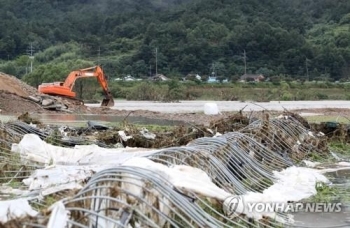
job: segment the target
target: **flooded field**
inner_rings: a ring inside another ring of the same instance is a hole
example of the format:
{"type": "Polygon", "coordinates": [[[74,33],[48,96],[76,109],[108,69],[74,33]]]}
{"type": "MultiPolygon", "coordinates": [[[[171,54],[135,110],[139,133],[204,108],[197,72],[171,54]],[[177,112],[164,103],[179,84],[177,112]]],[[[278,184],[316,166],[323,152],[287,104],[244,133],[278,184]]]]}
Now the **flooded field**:
{"type": "Polygon", "coordinates": [[[342,212],[332,213],[313,213],[301,212],[293,214],[296,222],[293,227],[307,228],[314,227],[322,228],[339,227],[350,227],[350,211],[349,207],[344,207],[346,208],[343,208],[342,212]]]}
{"type": "Polygon", "coordinates": [[[97,121],[101,123],[108,124],[113,124],[127,120],[127,122],[132,124],[153,125],[163,125],[170,126],[184,124],[184,121],[177,121],[162,119],[153,119],[148,117],[136,116],[132,116],[124,117],[126,116],[104,115],[82,114],[35,114],[32,116],[42,121],[42,122],[46,124],[55,124],[78,125],[83,125],[87,123],[87,121],[97,121]]]}
{"type": "MultiPolygon", "coordinates": [[[[171,103],[156,102],[144,101],[137,101],[115,100],[115,106],[111,109],[124,110],[145,110],[168,113],[180,113],[203,112],[204,103],[213,102],[217,103],[218,107],[220,111],[238,111],[245,107],[244,111],[254,111],[269,110],[282,111],[285,109],[291,110],[300,109],[312,109],[335,108],[350,108],[350,101],[329,101],[331,100],[323,101],[282,101],[260,102],[251,102],[229,101],[183,101],[171,103]]],[[[87,106],[94,107],[99,107],[99,104],[86,104],[87,106]]]]}

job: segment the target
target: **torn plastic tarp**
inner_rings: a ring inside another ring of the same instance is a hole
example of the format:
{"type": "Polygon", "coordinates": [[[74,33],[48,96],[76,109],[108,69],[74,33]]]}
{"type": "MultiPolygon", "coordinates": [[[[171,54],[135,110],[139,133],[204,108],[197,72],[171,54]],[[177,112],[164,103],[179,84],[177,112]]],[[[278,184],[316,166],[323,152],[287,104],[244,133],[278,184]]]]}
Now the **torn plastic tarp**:
{"type": "Polygon", "coordinates": [[[155,153],[158,150],[150,150],[143,148],[102,148],[96,145],[78,145],[73,148],[68,148],[56,146],[47,143],[34,134],[25,134],[19,144],[12,144],[11,151],[20,154],[22,161],[24,164],[29,161],[41,163],[48,165],[58,164],[73,165],[86,165],[99,164],[103,165],[110,164],[119,164],[132,157],[145,156],[155,153]]]}
{"type": "MultiPolygon", "coordinates": [[[[202,196],[216,199],[222,201],[226,198],[232,195],[232,194],[220,188],[213,183],[207,173],[200,169],[189,166],[183,165],[175,165],[171,167],[158,163],[152,161],[146,158],[139,157],[135,157],[123,163],[123,166],[133,166],[147,169],[151,170],[167,179],[170,182],[180,191],[184,190],[186,192],[192,192],[202,196]]],[[[142,188],[137,188],[139,189],[133,189],[137,192],[142,192],[142,188]]],[[[136,180],[134,178],[130,178],[131,182],[136,180]]],[[[131,184],[134,188],[135,188],[135,184],[131,184]]]]}
{"type": "MultiPolygon", "coordinates": [[[[155,171],[167,179],[180,191],[185,190],[185,192],[191,191],[204,196],[217,199],[221,201],[231,195],[231,194],[216,186],[205,172],[199,169],[183,165],[177,165],[170,167],[168,167],[162,164],[154,162],[146,158],[138,157],[134,157],[123,163],[122,165],[129,166],[134,166],[155,171]]],[[[28,187],[30,191],[39,190],[38,194],[45,196],[60,191],[70,189],[78,189],[82,188],[82,184],[95,173],[105,169],[113,167],[113,165],[85,166],[63,166],[57,165],[55,166],[51,166],[44,169],[37,169],[30,177],[23,180],[23,183],[28,187]]]]}
{"type": "Polygon", "coordinates": [[[44,190],[48,193],[42,195],[47,195],[61,190],[63,188],[58,186],[63,185],[66,187],[63,190],[68,189],[80,189],[82,181],[92,176],[94,172],[99,171],[91,167],[67,166],[51,166],[44,169],[39,169],[35,170],[33,174],[28,178],[24,179],[22,182],[27,186],[30,191],[36,190],[40,190],[44,191],[44,190]]]}
{"type": "MultiPolygon", "coordinates": [[[[266,203],[277,202],[287,203],[287,201],[298,201],[316,194],[315,186],[317,182],[328,182],[327,178],[321,174],[320,170],[316,170],[302,167],[291,167],[279,172],[273,172],[277,180],[271,187],[264,190],[263,193],[251,192],[238,196],[224,190],[215,185],[207,174],[202,170],[188,166],[182,165],[176,165],[169,167],[159,163],[154,162],[146,158],[138,157],[130,159],[122,164],[124,166],[138,167],[154,171],[154,173],[161,176],[167,180],[178,190],[185,194],[191,192],[201,196],[216,199],[222,202],[226,214],[230,214],[230,203],[234,197],[242,197],[241,203],[258,202],[266,203]]],[[[107,169],[107,166],[92,166],[88,167],[78,166],[53,166],[48,169],[37,171],[29,178],[24,181],[27,184],[31,184],[30,189],[42,189],[44,193],[50,191],[55,188],[62,190],[70,183],[81,183],[94,173],[107,169]]],[[[123,177],[122,187],[136,197],[142,197],[143,186],[146,182],[129,174],[123,177]]],[[[248,207],[242,204],[237,207],[235,212],[245,214],[249,217],[259,220],[264,216],[272,218],[282,223],[293,222],[292,217],[288,221],[274,213],[247,211],[248,207]]]]}
{"type": "MultiPolygon", "coordinates": [[[[199,169],[188,166],[180,165],[176,165],[172,167],[168,167],[162,164],[154,162],[146,158],[136,157],[130,159],[122,164],[126,166],[134,166],[147,169],[152,170],[168,179],[178,190],[187,192],[189,191],[194,192],[203,196],[217,199],[222,201],[226,198],[231,195],[231,194],[216,186],[205,172],[199,169]]],[[[82,166],[63,166],[57,165],[55,166],[51,166],[44,169],[38,169],[28,178],[24,179],[23,182],[28,187],[30,191],[38,191],[39,195],[44,196],[67,189],[81,189],[84,182],[95,173],[112,167],[114,165],[82,166]]]]}
{"type": "Polygon", "coordinates": [[[11,220],[23,218],[27,216],[29,216],[34,217],[38,215],[37,211],[33,210],[26,199],[14,199],[16,200],[0,201],[0,223],[4,224],[9,221],[11,220]]]}
{"type": "Polygon", "coordinates": [[[144,128],[143,127],[140,131],[140,132],[144,138],[145,137],[147,139],[155,139],[156,137],[156,135],[155,134],[148,131],[148,129],[144,128]]]}
{"type": "Polygon", "coordinates": [[[132,136],[127,136],[125,132],[126,131],[119,130],[121,131],[118,131],[119,136],[120,136],[123,141],[126,141],[132,138],[132,136]]]}
{"type": "Polygon", "coordinates": [[[7,196],[10,200],[10,196],[12,198],[15,196],[19,196],[24,195],[29,193],[29,191],[27,190],[23,190],[14,188],[10,186],[7,186],[7,184],[2,184],[2,186],[0,186],[0,200],[1,200],[5,198],[6,200],[7,196]]]}
{"type": "Polygon", "coordinates": [[[329,180],[318,170],[309,168],[292,166],[279,172],[273,171],[274,175],[277,180],[273,185],[266,189],[262,193],[254,192],[247,192],[245,195],[228,197],[223,204],[225,213],[228,214],[235,212],[239,214],[245,214],[249,217],[259,220],[266,216],[275,219],[279,222],[285,223],[288,222],[292,223],[293,221],[292,217],[290,216],[287,221],[273,212],[264,212],[248,211],[248,203],[282,203],[286,205],[289,202],[297,202],[303,199],[309,198],[317,193],[316,186],[317,182],[329,183],[329,180]],[[230,211],[233,202],[238,204],[234,207],[235,211],[230,211]]]}
{"type": "Polygon", "coordinates": [[[48,223],[47,228],[63,228],[67,227],[67,223],[69,218],[70,211],[66,210],[64,204],[63,205],[62,201],[59,201],[50,206],[51,207],[47,210],[51,211],[51,213],[50,218],[48,223]]]}

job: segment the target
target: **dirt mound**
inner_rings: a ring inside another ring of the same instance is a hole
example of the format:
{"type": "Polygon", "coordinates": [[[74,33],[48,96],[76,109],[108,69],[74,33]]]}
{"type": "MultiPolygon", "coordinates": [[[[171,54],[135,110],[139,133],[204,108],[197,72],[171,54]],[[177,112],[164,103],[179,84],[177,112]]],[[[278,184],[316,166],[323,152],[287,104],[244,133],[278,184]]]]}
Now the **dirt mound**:
{"type": "Polygon", "coordinates": [[[17,94],[8,92],[9,91],[0,91],[0,105],[1,113],[6,114],[15,114],[22,113],[27,111],[40,113],[43,109],[40,105],[35,103],[24,97],[18,96],[17,94]]]}
{"type": "Polygon", "coordinates": [[[0,72],[0,108],[3,114],[15,114],[28,112],[33,114],[33,112],[38,113],[54,111],[75,112],[87,112],[87,107],[80,102],[73,99],[59,97],[40,94],[37,89],[29,85],[17,78],[13,76],[5,74],[0,72]]]}
{"type": "Polygon", "coordinates": [[[7,91],[11,93],[14,93],[20,96],[27,97],[31,95],[37,95],[38,93],[37,89],[31,86],[30,86],[19,79],[13,76],[8,75],[0,72],[0,90],[7,91]]]}

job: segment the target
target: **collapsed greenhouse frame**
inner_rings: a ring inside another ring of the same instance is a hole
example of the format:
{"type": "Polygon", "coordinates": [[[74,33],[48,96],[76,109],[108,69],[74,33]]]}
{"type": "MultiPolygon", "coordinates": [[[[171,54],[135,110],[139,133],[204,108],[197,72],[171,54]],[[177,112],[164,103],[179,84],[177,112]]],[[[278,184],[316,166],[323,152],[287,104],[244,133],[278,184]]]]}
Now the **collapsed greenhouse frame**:
{"type": "MultiPolygon", "coordinates": [[[[105,166],[88,159],[84,164],[72,164],[57,162],[52,156],[47,163],[33,162],[31,151],[20,152],[3,150],[1,156],[4,167],[1,177],[2,182],[10,183],[17,179],[22,181],[21,192],[12,198],[26,198],[31,205],[40,209],[35,216],[25,216],[19,220],[32,226],[49,226],[64,221],[61,226],[82,227],[247,227],[271,227],[286,226],[290,223],[288,214],[258,215],[251,215],[238,211],[228,214],[226,202],[228,197],[246,194],[252,192],[261,194],[278,180],[275,173],[297,165],[313,153],[325,156],[329,153],[324,135],[317,135],[306,128],[296,119],[288,115],[273,119],[266,115],[261,120],[257,120],[238,131],[226,133],[220,136],[199,138],[192,141],[186,146],[165,148],[131,155],[128,159],[119,160],[118,153],[102,155],[98,158],[109,160],[116,159],[105,166]],[[84,174],[58,186],[52,186],[36,185],[36,188],[30,189],[40,180],[48,180],[56,174],[54,169],[62,167],[62,172],[78,174],[84,169],[84,174]],[[206,186],[190,185],[196,178],[181,181],[181,178],[185,179],[186,171],[190,171],[201,177],[198,181],[206,186]],[[49,207],[44,201],[51,195],[56,195],[57,202],[49,207]],[[81,186],[69,196],[65,192],[81,186]],[[64,169],[69,166],[70,171],[64,169]]],[[[8,123],[2,125],[1,129],[6,135],[6,140],[1,141],[6,146],[13,141],[15,145],[28,134],[34,134],[41,139],[49,137],[51,133],[46,133],[21,123],[8,123]]],[[[83,157],[76,160],[84,160],[83,157]]]]}

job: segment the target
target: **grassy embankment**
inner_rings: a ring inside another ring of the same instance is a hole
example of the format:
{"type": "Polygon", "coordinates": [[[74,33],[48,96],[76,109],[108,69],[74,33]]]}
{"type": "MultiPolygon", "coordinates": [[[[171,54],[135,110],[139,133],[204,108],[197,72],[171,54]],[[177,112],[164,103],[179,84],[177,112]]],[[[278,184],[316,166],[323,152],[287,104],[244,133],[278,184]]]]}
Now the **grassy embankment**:
{"type": "MultiPolygon", "coordinates": [[[[284,81],[276,83],[269,82],[255,83],[214,83],[212,84],[189,81],[184,82],[171,80],[163,82],[139,81],[134,82],[114,81],[110,81],[110,89],[114,97],[118,99],[139,100],[168,101],[185,100],[229,100],[248,101],[265,102],[273,100],[287,101],[300,100],[350,100],[350,84],[342,83],[320,82],[288,82],[284,81]]],[[[98,85],[92,85],[90,84],[83,94],[83,99],[101,99],[102,92],[98,85]]]]}

